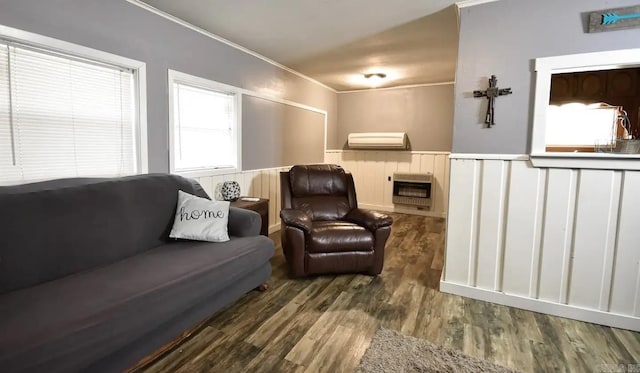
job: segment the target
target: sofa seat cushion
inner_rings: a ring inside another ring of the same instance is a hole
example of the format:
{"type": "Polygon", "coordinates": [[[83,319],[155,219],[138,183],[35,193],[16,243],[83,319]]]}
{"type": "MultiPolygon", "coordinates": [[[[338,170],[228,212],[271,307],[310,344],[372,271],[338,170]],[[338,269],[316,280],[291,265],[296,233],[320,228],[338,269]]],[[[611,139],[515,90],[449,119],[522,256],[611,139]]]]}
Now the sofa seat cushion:
{"type": "Polygon", "coordinates": [[[11,371],[24,369],[34,371],[46,369],[48,363],[55,362],[57,366],[68,359],[70,368],[82,367],[119,349],[208,297],[222,291],[235,281],[267,263],[273,254],[273,242],[266,237],[257,236],[235,239],[222,243],[190,242],[172,242],[118,262],[33,287],[0,295],[0,366],[11,371]]]}
{"type": "Polygon", "coordinates": [[[372,251],[374,238],[372,234],[363,227],[349,222],[339,221],[314,221],[312,226],[308,244],[307,251],[311,253],[352,252],[357,251],[372,251]]]}

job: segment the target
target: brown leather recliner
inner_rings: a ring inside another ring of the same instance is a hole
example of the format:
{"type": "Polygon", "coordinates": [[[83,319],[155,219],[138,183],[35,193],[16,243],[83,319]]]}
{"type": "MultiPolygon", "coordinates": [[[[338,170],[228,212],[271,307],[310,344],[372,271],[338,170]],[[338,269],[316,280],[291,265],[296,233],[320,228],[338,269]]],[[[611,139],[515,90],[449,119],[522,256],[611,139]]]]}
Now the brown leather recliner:
{"type": "Polygon", "coordinates": [[[282,226],[281,237],[283,249],[291,278],[314,274],[345,273],[364,273],[377,276],[382,270],[384,259],[384,248],[391,231],[392,218],[387,215],[368,210],[359,209],[357,205],[356,194],[352,175],[336,165],[299,165],[291,168],[289,172],[280,172],[281,188],[281,214],[282,226]]]}

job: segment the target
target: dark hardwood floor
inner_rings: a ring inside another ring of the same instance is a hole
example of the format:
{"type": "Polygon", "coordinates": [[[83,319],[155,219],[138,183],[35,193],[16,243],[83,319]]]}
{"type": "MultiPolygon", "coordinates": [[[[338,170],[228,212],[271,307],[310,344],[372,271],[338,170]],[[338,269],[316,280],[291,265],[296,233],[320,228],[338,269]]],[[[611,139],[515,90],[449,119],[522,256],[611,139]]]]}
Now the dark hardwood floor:
{"type": "Polygon", "coordinates": [[[383,274],[376,277],[357,275],[326,276],[292,280],[287,277],[278,233],[271,236],[276,243],[276,255],[272,260],[273,272],[267,292],[253,291],[208,321],[200,330],[144,370],[152,372],[354,372],[378,327],[382,326],[506,366],[526,372],[575,372],[630,371],[627,364],[640,364],[640,334],[536,313],[441,293],[437,290],[443,263],[445,220],[418,216],[394,214],[393,232],[388,242],[383,274]]]}

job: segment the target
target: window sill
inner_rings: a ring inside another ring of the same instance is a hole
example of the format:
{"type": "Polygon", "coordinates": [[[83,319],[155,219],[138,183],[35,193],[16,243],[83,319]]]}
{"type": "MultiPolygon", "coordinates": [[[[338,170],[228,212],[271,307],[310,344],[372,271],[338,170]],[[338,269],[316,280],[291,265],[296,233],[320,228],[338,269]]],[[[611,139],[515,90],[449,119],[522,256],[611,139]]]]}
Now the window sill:
{"type": "Polygon", "coordinates": [[[549,168],[595,169],[626,170],[640,170],[640,154],[606,153],[577,153],[555,152],[546,152],[542,153],[531,153],[530,160],[534,167],[549,168]]]}
{"type": "Polygon", "coordinates": [[[238,173],[241,171],[237,168],[217,168],[213,169],[208,169],[186,170],[182,170],[178,171],[174,170],[171,173],[179,175],[184,177],[191,178],[204,177],[238,173]]]}

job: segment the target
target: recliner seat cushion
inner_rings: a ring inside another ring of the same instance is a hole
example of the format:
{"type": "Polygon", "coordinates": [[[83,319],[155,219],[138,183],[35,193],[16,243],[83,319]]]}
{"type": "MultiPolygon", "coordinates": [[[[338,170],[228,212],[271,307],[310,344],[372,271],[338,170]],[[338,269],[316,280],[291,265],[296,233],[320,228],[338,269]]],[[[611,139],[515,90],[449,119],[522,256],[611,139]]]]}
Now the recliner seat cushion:
{"type": "Polygon", "coordinates": [[[76,274],[27,289],[4,294],[0,298],[0,336],[0,367],[12,371],[25,369],[46,371],[48,362],[56,362],[56,366],[66,366],[70,370],[77,370],[119,348],[210,296],[222,291],[230,284],[267,263],[273,254],[273,243],[266,237],[235,238],[225,243],[173,242],[112,264],[76,274]]]}
{"type": "Polygon", "coordinates": [[[321,253],[352,252],[356,251],[371,252],[373,249],[374,239],[373,234],[361,226],[351,223],[343,221],[314,221],[312,227],[308,240],[307,251],[311,253],[321,253]]]}

